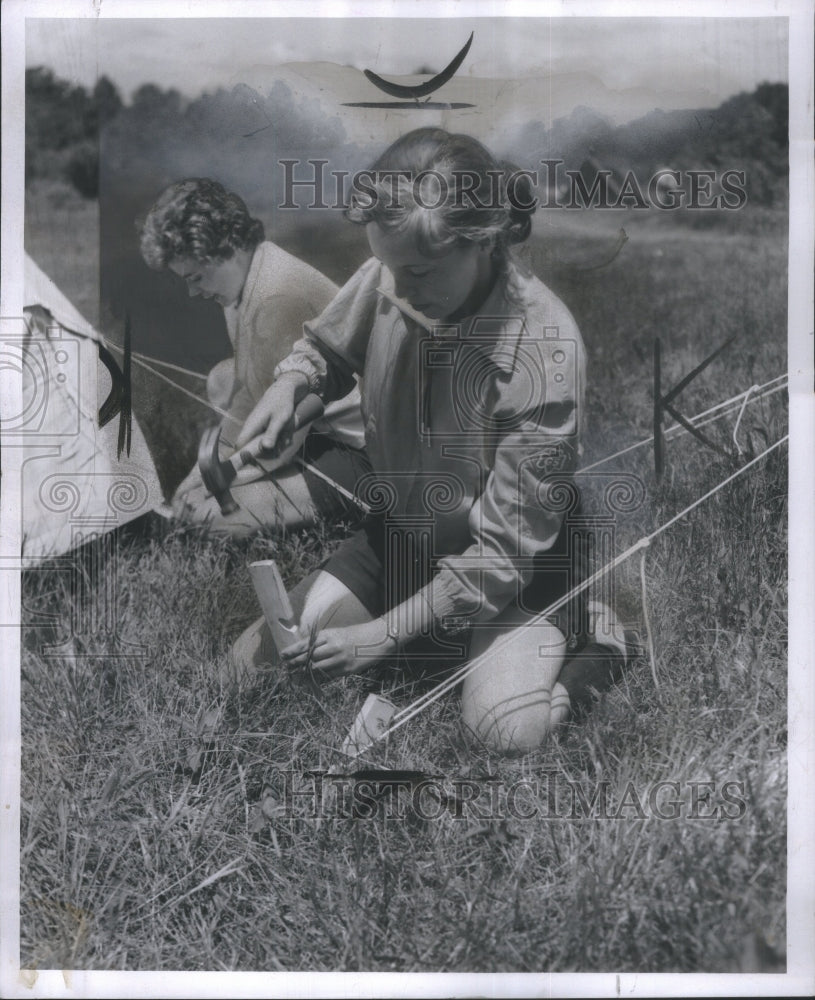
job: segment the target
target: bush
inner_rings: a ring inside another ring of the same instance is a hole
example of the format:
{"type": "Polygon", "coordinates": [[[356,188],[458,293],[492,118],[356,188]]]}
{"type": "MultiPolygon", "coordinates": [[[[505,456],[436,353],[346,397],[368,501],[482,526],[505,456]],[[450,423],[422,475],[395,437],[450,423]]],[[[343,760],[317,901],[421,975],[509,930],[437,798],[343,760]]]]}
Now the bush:
{"type": "Polygon", "coordinates": [[[66,176],[77,191],[85,198],[97,198],[99,189],[99,158],[98,145],[94,142],[82,142],[71,155],[66,168],[66,176]]]}

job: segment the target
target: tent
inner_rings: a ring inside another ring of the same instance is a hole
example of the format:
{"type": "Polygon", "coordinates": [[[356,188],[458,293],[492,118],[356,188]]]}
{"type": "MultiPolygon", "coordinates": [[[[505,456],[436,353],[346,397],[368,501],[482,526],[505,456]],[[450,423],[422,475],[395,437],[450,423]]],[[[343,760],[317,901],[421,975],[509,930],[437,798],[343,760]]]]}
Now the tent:
{"type": "Polygon", "coordinates": [[[138,425],[128,420],[128,411],[117,413],[116,390],[122,390],[122,373],[114,361],[116,349],[95,330],[42,270],[26,254],[24,274],[24,321],[18,338],[3,338],[7,366],[12,361],[22,374],[22,407],[19,415],[3,423],[4,446],[21,448],[19,505],[10,504],[12,517],[20,517],[23,565],[31,565],[64,552],[164,504],[153,460],[138,425]]]}

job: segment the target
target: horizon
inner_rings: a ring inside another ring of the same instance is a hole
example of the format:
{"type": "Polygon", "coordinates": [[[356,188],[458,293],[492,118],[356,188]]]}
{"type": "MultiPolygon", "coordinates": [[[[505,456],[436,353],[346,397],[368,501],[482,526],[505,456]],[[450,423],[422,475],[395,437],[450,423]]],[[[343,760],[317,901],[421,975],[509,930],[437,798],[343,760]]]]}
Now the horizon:
{"type": "MultiPolygon", "coordinates": [[[[418,69],[441,70],[461,47],[471,29],[475,32],[472,47],[460,71],[447,87],[492,80],[522,81],[540,78],[564,82],[575,74],[589,80],[620,108],[615,125],[638,118],[644,105],[667,110],[716,107],[739,92],[751,92],[761,83],[788,83],[787,24],[785,17],[744,18],[608,17],[578,18],[512,17],[490,18],[399,18],[399,32],[393,30],[393,18],[364,18],[365,32],[359,30],[360,18],[152,18],[135,19],[27,18],[25,67],[45,66],[60,78],[90,89],[99,77],[108,76],[128,104],[137,88],[146,84],[177,90],[188,101],[218,89],[231,89],[249,79],[271,80],[286,66],[323,63],[357,72],[369,68],[388,79],[416,75],[418,69]],[[271,40],[263,30],[275,27],[271,40]]],[[[577,97],[572,107],[586,103],[577,97]]]]}

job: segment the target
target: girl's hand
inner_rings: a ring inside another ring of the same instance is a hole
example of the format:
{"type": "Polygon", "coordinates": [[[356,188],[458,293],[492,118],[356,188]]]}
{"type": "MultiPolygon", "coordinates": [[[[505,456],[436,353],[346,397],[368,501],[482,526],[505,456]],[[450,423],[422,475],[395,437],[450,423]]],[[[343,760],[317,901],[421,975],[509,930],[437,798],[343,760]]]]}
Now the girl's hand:
{"type": "Polygon", "coordinates": [[[315,672],[324,674],[326,679],[335,679],[348,674],[362,672],[370,668],[383,658],[395,652],[396,642],[387,636],[387,627],[384,619],[379,618],[362,624],[341,628],[329,628],[320,630],[312,641],[308,638],[298,641],[281,651],[283,662],[293,669],[304,669],[310,666],[315,672]]]}
{"type": "MultiPolygon", "coordinates": [[[[297,391],[307,384],[305,376],[295,372],[283,374],[271,384],[247,418],[235,443],[238,450],[259,435],[263,435],[263,449],[271,452],[277,443],[282,430],[293,421],[297,391]]],[[[281,441],[281,445],[286,446],[289,442],[281,441]]]]}
{"type": "Polygon", "coordinates": [[[187,494],[203,487],[203,482],[197,462],[189,473],[179,485],[176,490],[173,497],[172,503],[182,499],[187,494]]]}

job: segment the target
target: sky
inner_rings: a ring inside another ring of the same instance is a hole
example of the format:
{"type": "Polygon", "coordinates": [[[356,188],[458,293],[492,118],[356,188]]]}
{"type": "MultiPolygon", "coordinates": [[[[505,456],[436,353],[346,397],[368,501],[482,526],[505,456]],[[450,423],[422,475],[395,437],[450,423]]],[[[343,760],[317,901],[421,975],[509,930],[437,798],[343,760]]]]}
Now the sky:
{"type": "MultiPolygon", "coordinates": [[[[709,107],[764,80],[775,82],[788,80],[786,23],[782,18],[570,17],[474,17],[487,8],[456,5],[463,15],[455,18],[334,17],[304,18],[207,17],[79,18],[28,17],[26,24],[26,66],[47,65],[59,76],[90,87],[103,73],[115,82],[126,99],[141,83],[152,82],[164,88],[174,87],[190,98],[219,86],[233,87],[248,69],[291,62],[326,61],[373,70],[386,77],[415,72],[419,67],[444,68],[474,30],[473,45],[459,73],[494,78],[593,72],[608,88],[653,88],[677,93],[676,107],[684,106],[684,94],[706,93],[709,107]]],[[[198,1],[182,7],[201,14],[218,10],[215,4],[198,1]]],[[[89,6],[59,5],[31,9],[46,14],[65,9],[74,13],[89,6]]],[[[418,2],[404,9],[429,13],[450,8],[418,2]]],[[[345,8],[377,13],[385,4],[345,4],[345,8]]],[[[103,11],[130,12],[136,8],[109,0],[103,11]]],[[[258,9],[236,2],[229,11],[252,13],[258,9]]],[[[148,2],[139,9],[145,13],[159,9],[148,2]]],[[[264,10],[281,10],[280,5],[266,3],[264,10]]],[[[160,10],[173,12],[175,8],[165,2],[160,10]]],[[[343,10],[343,5],[334,3],[331,11],[343,10]]],[[[285,9],[307,10],[307,5],[285,9]]]]}

